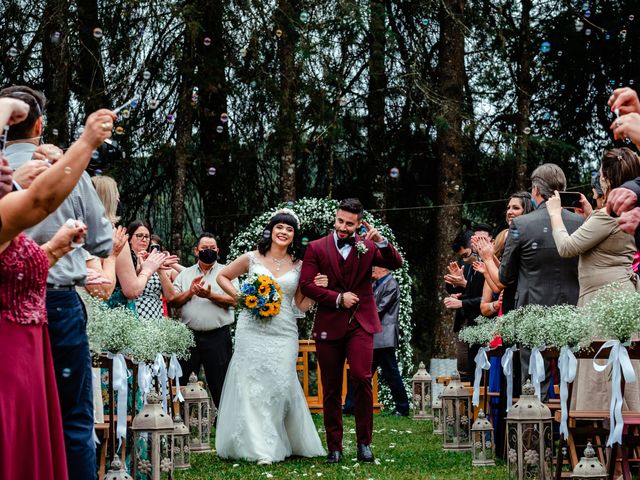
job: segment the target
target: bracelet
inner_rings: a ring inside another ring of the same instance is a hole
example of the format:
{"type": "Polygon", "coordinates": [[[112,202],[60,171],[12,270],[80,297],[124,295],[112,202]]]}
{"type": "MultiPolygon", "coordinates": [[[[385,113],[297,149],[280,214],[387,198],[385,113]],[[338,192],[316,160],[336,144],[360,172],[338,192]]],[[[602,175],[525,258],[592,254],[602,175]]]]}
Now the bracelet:
{"type": "Polygon", "coordinates": [[[490,302],[489,305],[491,312],[494,313],[496,312],[496,310],[494,306],[494,303],[496,302],[490,302]]]}
{"type": "Polygon", "coordinates": [[[47,241],[43,246],[52,257],[57,261],[61,258],[56,255],[52,249],[49,241],[47,241]]]}

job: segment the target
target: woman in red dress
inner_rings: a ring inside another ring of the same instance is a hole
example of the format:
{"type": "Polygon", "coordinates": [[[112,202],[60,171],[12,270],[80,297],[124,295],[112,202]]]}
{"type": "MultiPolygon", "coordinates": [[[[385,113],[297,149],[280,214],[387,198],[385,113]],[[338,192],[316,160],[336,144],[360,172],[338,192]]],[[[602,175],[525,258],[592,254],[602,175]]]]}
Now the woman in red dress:
{"type": "MultiPolygon", "coordinates": [[[[82,136],[67,152],[64,157],[35,179],[29,189],[5,194],[0,200],[0,382],[0,478],[4,480],[64,480],[68,478],[61,418],[48,334],[45,304],[47,271],[50,266],[71,249],[69,241],[84,234],[83,229],[63,226],[53,239],[41,247],[20,232],[38,223],[57,208],[78,182],[91,157],[92,152],[110,136],[115,115],[107,110],[101,110],[89,116],[82,136]]],[[[0,128],[23,121],[30,113],[34,99],[29,94],[25,94],[24,102],[9,98],[0,98],[0,128]]],[[[0,164],[6,165],[6,161],[0,158],[0,164]]]]}

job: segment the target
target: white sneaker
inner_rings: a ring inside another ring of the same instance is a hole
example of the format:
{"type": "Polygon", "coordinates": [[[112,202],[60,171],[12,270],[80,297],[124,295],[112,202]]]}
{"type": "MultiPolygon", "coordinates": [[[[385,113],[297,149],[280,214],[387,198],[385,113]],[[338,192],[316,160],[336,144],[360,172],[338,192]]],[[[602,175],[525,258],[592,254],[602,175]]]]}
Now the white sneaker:
{"type": "Polygon", "coordinates": [[[273,464],[272,463],[272,460],[268,458],[262,458],[257,461],[257,465],[261,466],[262,465],[264,466],[273,464]]]}

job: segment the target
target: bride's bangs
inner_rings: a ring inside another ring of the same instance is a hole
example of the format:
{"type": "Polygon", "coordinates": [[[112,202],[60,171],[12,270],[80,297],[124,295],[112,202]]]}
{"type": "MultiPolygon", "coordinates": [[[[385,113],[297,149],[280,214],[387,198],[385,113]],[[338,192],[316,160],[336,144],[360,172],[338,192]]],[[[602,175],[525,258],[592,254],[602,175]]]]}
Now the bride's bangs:
{"type": "Polygon", "coordinates": [[[280,223],[286,224],[294,228],[294,232],[298,230],[297,221],[293,216],[286,213],[279,213],[272,218],[270,224],[271,222],[272,227],[280,223]]]}

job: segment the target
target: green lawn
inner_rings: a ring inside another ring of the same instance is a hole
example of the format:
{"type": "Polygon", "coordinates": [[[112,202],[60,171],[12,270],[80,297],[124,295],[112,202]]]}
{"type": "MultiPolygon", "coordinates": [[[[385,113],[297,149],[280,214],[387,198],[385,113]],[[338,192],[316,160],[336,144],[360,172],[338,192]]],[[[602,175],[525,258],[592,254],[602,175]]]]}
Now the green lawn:
{"type": "MultiPolygon", "coordinates": [[[[324,458],[305,459],[295,458],[269,466],[258,466],[252,463],[237,461],[224,461],[213,454],[192,454],[191,459],[192,466],[190,470],[176,473],[175,478],[179,480],[210,479],[251,479],[304,477],[313,478],[323,477],[329,479],[391,479],[464,480],[468,479],[501,480],[506,479],[506,470],[504,464],[491,468],[471,467],[471,453],[455,453],[442,451],[440,438],[434,436],[431,432],[431,422],[419,422],[406,418],[376,415],[374,421],[373,451],[376,457],[376,464],[357,464],[356,459],[356,447],[353,417],[345,417],[344,458],[340,465],[324,465],[324,458]]],[[[314,420],[320,431],[321,439],[325,442],[321,416],[314,414],[314,420]]]]}

